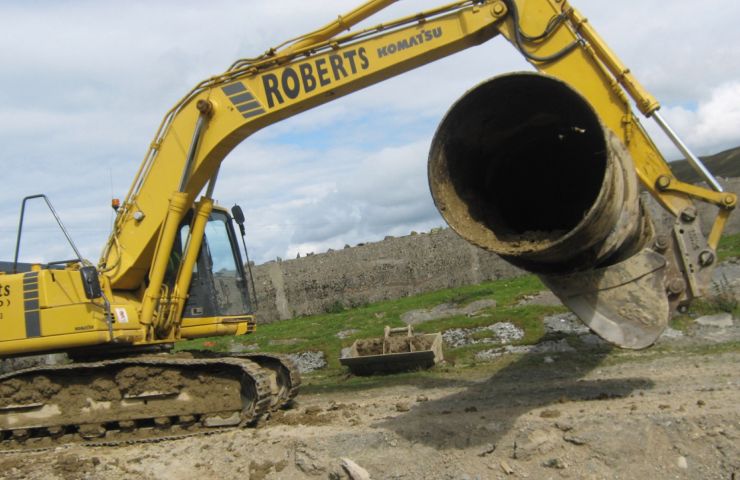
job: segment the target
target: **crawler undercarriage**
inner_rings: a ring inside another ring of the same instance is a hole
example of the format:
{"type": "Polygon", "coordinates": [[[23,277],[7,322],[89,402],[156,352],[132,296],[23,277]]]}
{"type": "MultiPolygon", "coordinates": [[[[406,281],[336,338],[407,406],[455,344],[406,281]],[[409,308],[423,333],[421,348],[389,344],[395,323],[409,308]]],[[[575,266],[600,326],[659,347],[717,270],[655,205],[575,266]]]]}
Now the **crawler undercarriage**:
{"type": "Polygon", "coordinates": [[[218,428],[253,425],[266,413],[288,406],[297,393],[301,378],[291,360],[280,356],[264,354],[243,354],[220,356],[214,354],[180,353],[175,355],[152,355],[55,366],[43,366],[21,370],[0,376],[0,444],[6,448],[33,448],[73,441],[100,442],[133,440],[193,434],[218,428]]]}

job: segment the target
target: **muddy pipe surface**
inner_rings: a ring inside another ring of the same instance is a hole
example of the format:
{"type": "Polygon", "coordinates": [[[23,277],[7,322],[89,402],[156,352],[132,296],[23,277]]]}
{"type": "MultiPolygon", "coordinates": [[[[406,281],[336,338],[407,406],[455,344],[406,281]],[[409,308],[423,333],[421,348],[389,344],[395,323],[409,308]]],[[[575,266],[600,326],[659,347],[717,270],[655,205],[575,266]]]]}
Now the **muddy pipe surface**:
{"type": "Polygon", "coordinates": [[[489,79],[469,91],[453,105],[439,126],[432,143],[428,166],[430,188],[436,205],[451,228],[471,243],[498,254],[514,264],[536,273],[563,273],[608,265],[629,257],[642,248],[649,233],[649,222],[641,215],[637,183],[630,156],[617,137],[603,127],[589,103],[563,81],[536,73],[516,73],[489,79]]]}

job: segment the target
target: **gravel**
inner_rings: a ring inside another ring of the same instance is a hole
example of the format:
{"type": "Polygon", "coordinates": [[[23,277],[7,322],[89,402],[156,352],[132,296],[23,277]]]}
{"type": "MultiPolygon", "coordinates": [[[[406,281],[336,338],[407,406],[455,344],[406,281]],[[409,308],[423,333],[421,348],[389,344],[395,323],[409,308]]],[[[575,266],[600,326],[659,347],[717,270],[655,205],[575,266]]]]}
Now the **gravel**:
{"type": "Polygon", "coordinates": [[[584,335],[589,333],[590,329],[580,321],[576,315],[570,312],[568,313],[558,314],[545,317],[544,320],[545,329],[547,333],[560,333],[568,335],[584,335]]]}
{"type": "Polygon", "coordinates": [[[327,363],[324,352],[320,351],[310,351],[306,352],[302,352],[295,354],[289,354],[288,357],[295,362],[300,373],[306,373],[326,367],[327,363]]]}
{"type": "Polygon", "coordinates": [[[707,315],[700,317],[695,320],[695,323],[702,326],[721,328],[733,327],[733,316],[729,313],[720,313],[713,315],[707,315]]]}
{"type": "Polygon", "coordinates": [[[503,344],[509,344],[524,337],[524,331],[510,322],[500,322],[488,326],[471,328],[466,329],[460,328],[450,329],[442,333],[443,340],[447,346],[454,348],[468,345],[492,343],[503,344]],[[492,332],[494,336],[475,339],[473,335],[487,331],[492,332]]]}
{"type": "Polygon", "coordinates": [[[555,353],[575,352],[575,349],[569,345],[566,339],[562,339],[557,341],[547,341],[534,345],[517,346],[505,345],[504,347],[486,350],[477,353],[475,357],[478,361],[491,360],[506,354],[513,354],[517,353],[526,354],[555,353]]]}

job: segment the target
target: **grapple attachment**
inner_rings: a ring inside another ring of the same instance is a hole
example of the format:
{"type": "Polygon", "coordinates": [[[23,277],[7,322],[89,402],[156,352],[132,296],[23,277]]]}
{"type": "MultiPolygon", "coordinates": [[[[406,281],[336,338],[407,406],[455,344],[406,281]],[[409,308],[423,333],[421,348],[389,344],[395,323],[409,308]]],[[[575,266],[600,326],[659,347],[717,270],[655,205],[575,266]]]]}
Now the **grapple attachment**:
{"type": "Polygon", "coordinates": [[[671,313],[671,303],[666,291],[666,257],[651,249],[654,239],[653,225],[640,201],[638,183],[630,154],[616,135],[603,126],[591,105],[565,82],[541,74],[519,73],[493,78],[473,88],[454,104],[439,126],[431,146],[428,168],[430,188],[436,205],[450,227],[469,242],[495,253],[515,265],[539,275],[552,291],[594,331],[613,344],[627,348],[643,348],[652,344],[666,327],[671,313]]]}

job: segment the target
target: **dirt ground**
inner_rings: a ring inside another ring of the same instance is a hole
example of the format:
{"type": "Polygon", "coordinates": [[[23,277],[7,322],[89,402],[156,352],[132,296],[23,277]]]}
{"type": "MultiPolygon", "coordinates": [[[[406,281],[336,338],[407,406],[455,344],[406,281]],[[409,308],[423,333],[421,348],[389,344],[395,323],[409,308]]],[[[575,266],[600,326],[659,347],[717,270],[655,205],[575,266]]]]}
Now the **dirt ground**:
{"type": "Polygon", "coordinates": [[[327,394],[303,394],[294,409],[281,412],[254,428],[157,443],[112,447],[65,446],[45,452],[0,455],[0,477],[36,479],[258,479],[350,478],[340,464],[347,457],[366,470],[372,479],[497,479],[502,478],[561,479],[734,479],[740,477],[740,352],[735,348],[708,348],[685,347],[626,354],[605,360],[608,349],[555,355],[525,355],[484,364],[465,371],[465,378],[426,378],[412,386],[406,385],[327,394]]]}

